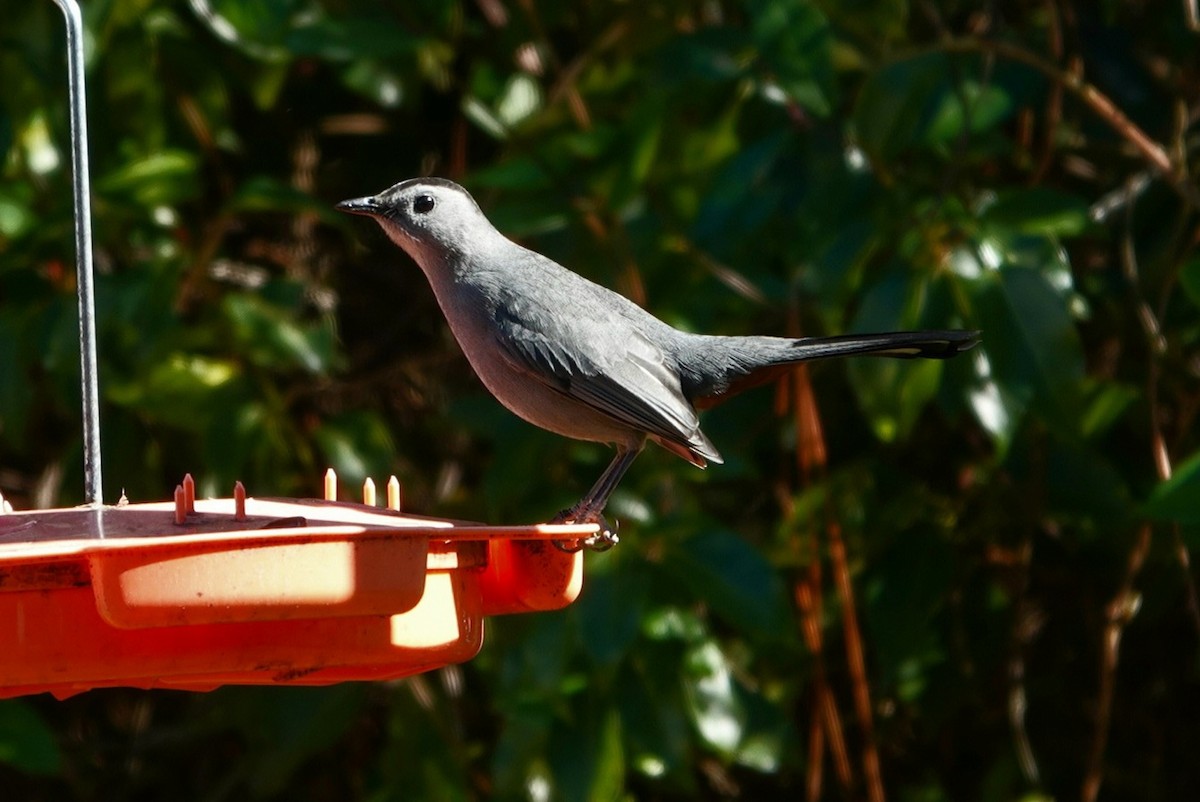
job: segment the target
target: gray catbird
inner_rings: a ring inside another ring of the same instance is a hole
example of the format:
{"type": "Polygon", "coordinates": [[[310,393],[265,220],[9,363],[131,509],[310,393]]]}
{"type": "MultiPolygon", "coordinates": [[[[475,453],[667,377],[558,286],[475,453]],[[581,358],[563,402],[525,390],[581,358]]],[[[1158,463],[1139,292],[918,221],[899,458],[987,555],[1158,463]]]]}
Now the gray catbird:
{"type": "Polygon", "coordinates": [[[370,216],[423,270],[457,341],[485,386],[504,406],[530,423],[571,438],[615,444],[617,455],[583,499],[555,520],[601,523],[603,532],[593,545],[614,543],[601,514],[617,483],[649,439],[701,468],[722,458],[701,430],[696,412],[780,373],[796,362],[860,354],[908,358],[947,358],[972,347],[980,338],[975,331],[920,331],[794,339],[760,336],[709,336],[678,331],[623,297],[506,238],[487,219],[471,196],[458,184],[439,178],[406,180],[378,194],[338,203],[339,210],[370,216]]]}

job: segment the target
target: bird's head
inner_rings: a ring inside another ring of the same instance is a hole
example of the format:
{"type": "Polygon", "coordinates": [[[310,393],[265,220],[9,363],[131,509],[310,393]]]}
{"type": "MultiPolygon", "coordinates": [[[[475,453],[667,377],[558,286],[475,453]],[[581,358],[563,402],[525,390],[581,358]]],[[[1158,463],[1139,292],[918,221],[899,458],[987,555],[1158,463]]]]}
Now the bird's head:
{"type": "Polygon", "coordinates": [[[483,245],[497,233],[468,192],[456,183],[441,178],[416,178],[401,182],[375,195],[347,200],[336,205],[340,210],[373,218],[393,241],[412,256],[426,270],[451,254],[463,252],[470,247],[483,245]]]}

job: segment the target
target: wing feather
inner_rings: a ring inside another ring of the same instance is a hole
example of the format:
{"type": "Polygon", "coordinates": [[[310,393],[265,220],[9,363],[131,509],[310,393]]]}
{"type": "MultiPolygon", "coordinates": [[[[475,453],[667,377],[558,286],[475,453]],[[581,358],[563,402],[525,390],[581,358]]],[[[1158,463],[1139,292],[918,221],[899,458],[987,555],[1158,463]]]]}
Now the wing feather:
{"type": "Polygon", "coordinates": [[[537,381],[584,403],[628,427],[645,432],[665,446],[701,465],[707,460],[720,461],[720,455],[700,430],[696,411],[683,396],[678,376],[669,369],[663,352],[647,338],[636,332],[618,342],[607,341],[596,328],[596,322],[576,319],[553,322],[560,330],[550,335],[509,314],[499,318],[496,330],[501,350],[510,361],[511,366],[537,381]]]}

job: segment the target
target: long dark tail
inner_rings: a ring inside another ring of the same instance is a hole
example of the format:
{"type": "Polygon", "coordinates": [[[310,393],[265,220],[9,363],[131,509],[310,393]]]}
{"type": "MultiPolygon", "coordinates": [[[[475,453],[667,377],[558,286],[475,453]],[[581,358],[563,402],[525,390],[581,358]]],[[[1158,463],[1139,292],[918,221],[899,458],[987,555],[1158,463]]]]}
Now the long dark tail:
{"type": "Polygon", "coordinates": [[[956,330],[896,332],[870,334],[854,334],[812,338],[801,338],[791,342],[792,358],[785,356],[786,364],[814,359],[858,355],[885,356],[895,358],[928,358],[943,359],[952,357],[975,346],[980,340],[980,332],[956,330]]]}
{"type": "Polygon", "coordinates": [[[903,359],[918,358],[946,359],[970,349],[980,341],[980,331],[932,330],[923,331],[844,335],[795,339],[768,337],[710,337],[693,335],[679,353],[684,393],[699,408],[709,407],[734,394],[771,380],[799,362],[847,356],[878,356],[903,359]]]}

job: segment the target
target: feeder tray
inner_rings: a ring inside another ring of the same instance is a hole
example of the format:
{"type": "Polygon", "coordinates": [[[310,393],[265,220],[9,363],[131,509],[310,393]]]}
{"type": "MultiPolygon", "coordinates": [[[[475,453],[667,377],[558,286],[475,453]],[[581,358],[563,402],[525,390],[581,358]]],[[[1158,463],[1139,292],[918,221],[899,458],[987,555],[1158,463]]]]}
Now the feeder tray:
{"type": "Polygon", "coordinates": [[[336,502],[336,478],[327,473],[325,500],[254,499],[238,483],[232,498],[197,500],[190,476],[176,490],[174,502],[104,505],[102,491],[81,19],[76,0],[56,0],[67,21],[83,408],[85,507],[15,512],[0,496],[0,698],[47,691],[61,698],[99,686],[164,687],[201,691],[227,684],[323,685],[342,681],[394,679],[472,658],[481,647],[486,615],[559,609],[576,599],[582,584],[582,554],[563,551],[552,541],[578,541],[598,532],[597,525],[487,526],[401,514],[398,481],[389,481],[387,508],[375,507],[374,486],[368,479],[362,504],[336,502]]]}
{"type": "Polygon", "coordinates": [[[121,686],[209,690],[225,683],[319,685],[348,680],[393,679],[473,658],[482,644],[485,615],[559,609],[577,598],[582,582],[582,554],[562,552],[552,541],[578,539],[596,533],[596,525],[487,526],[419,517],[369,505],[320,500],[233,498],[192,501],[185,494],[176,502],[18,512],[0,515],[0,669],[0,698],[47,691],[61,698],[94,687],[121,686]]]}

